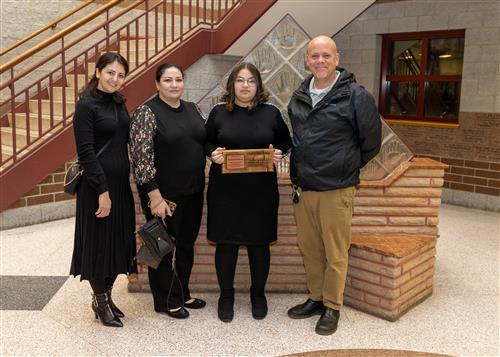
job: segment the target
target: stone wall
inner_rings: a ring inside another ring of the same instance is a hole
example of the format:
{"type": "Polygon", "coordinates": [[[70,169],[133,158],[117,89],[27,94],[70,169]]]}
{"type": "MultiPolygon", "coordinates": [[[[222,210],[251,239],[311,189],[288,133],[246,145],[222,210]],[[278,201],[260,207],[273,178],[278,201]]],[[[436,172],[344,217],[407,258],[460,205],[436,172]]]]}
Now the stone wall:
{"type": "Polygon", "coordinates": [[[444,187],[453,190],[464,191],[459,195],[446,194],[442,197],[449,202],[496,210],[500,210],[500,172],[497,165],[500,161],[500,6],[499,0],[467,0],[459,1],[437,0],[410,0],[375,3],[334,36],[340,53],[340,65],[355,73],[358,80],[377,98],[379,94],[382,34],[406,32],[465,29],[465,38],[464,61],[460,104],[459,127],[454,129],[419,126],[391,125],[396,134],[418,155],[432,157],[446,163],[460,161],[466,177],[450,176],[458,170],[452,166],[445,177],[444,187]],[[489,173],[486,177],[476,170],[478,165],[489,173]]]}

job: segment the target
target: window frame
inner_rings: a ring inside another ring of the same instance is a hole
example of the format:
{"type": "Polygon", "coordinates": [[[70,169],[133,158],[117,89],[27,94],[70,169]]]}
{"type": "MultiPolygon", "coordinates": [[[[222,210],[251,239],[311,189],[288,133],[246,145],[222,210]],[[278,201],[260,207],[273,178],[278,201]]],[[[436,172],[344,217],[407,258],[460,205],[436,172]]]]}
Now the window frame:
{"type": "Polygon", "coordinates": [[[428,62],[429,42],[434,39],[455,38],[465,38],[465,29],[448,30],[384,34],[382,41],[382,54],[380,84],[379,97],[379,111],[382,116],[392,122],[398,124],[421,125],[441,126],[454,127],[458,126],[459,108],[456,118],[441,118],[425,117],[425,100],[426,82],[457,82],[459,90],[458,93],[458,101],[460,104],[462,75],[443,75],[427,74],[428,70],[428,62]],[[391,42],[402,40],[421,40],[421,54],[420,73],[417,75],[400,75],[388,74],[391,64],[391,42]],[[407,82],[405,81],[419,82],[417,101],[417,108],[415,117],[410,117],[391,114],[385,114],[386,108],[386,97],[391,82],[407,82]]]}

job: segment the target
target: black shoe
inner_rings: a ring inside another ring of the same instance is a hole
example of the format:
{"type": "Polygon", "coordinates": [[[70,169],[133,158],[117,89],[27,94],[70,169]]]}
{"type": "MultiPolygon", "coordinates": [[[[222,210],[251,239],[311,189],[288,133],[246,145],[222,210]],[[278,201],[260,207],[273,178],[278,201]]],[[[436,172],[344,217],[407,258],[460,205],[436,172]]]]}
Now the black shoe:
{"type": "Polygon", "coordinates": [[[304,303],[296,306],[288,310],[288,317],[295,319],[301,319],[306,318],[323,313],[324,309],[324,305],[323,305],[322,301],[314,301],[309,299],[304,303]]]}
{"type": "Polygon", "coordinates": [[[166,310],[165,313],[171,317],[173,318],[180,319],[184,319],[189,317],[189,312],[184,308],[182,307],[178,310],[173,309],[169,310],[166,310]],[[172,311],[173,310],[175,311],[172,311]]]}
{"type": "Polygon", "coordinates": [[[120,319],[113,314],[109,306],[106,294],[105,293],[101,294],[93,294],[92,308],[95,314],[95,318],[100,320],[103,325],[111,327],[123,327],[123,324],[120,319]]]}
{"type": "Polygon", "coordinates": [[[226,322],[230,322],[233,320],[234,314],[234,297],[220,297],[218,301],[218,317],[221,321],[226,322]]]}
{"type": "Polygon", "coordinates": [[[106,294],[108,301],[110,309],[114,315],[115,316],[118,318],[122,318],[124,317],[124,313],[115,305],[112,299],[112,287],[111,287],[107,290],[106,294]]]}
{"type": "Polygon", "coordinates": [[[252,314],[253,318],[258,320],[262,319],[266,317],[268,311],[267,300],[265,296],[251,296],[252,312],[252,314]]]}
{"type": "Polygon", "coordinates": [[[191,309],[200,309],[206,306],[206,302],[204,300],[196,298],[194,298],[192,302],[188,303],[186,302],[184,303],[184,307],[191,309]]]}
{"type": "Polygon", "coordinates": [[[337,329],[338,322],[339,318],[339,311],[326,307],[324,311],[317,323],[315,330],[317,334],[324,335],[330,335],[334,333],[337,329]]]}

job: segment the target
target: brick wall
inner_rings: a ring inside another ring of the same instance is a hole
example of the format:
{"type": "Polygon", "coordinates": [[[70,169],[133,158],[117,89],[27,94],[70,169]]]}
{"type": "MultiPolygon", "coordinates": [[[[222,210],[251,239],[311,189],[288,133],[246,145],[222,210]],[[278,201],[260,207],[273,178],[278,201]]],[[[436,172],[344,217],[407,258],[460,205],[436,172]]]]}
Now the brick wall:
{"type": "MultiPolygon", "coordinates": [[[[411,238],[423,235],[434,237],[438,235],[438,218],[445,165],[428,159],[417,158],[401,167],[383,181],[362,182],[355,199],[352,229],[353,235],[405,235],[411,238]]],[[[267,286],[268,291],[283,291],[306,292],[306,281],[302,258],[296,243],[296,229],[291,198],[290,180],[284,176],[279,179],[280,201],[278,223],[278,242],[271,247],[271,268],[267,286]]],[[[206,240],[206,206],[200,231],[195,247],[195,261],[191,281],[191,289],[217,291],[218,287],[215,273],[214,258],[215,247],[206,240]]],[[[240,249],[240,254],[235,279],[235,287],[240,290],[248,290],[250,281],[248,260],[244,249],[240,249]]],[[[145,267],[140,267],[140,274],[129,279],[129,291],[149,291],[145,267]]],[[[138,224],[145,221],[138,208],[138,224]]]]}
{"type": "Polygon", "coordinates": [[[354,237],[350,252],[348,273],[344,295],[344,300],[346,304],[389,320],[394,321],[409,309],[430,295],[433,290],[433,279],[436,252],[435,245],[437,240],[433,237],[392,237],[388,239],[384,237],[371,237],[354,237]],[[382,241],[382,245],[389,244],[398,248],[396,252],[392,247],[377,248],[378,241],[382,241]],[[376,245],[370,244],[374,240],[376,245]]]}
{"type": "Polygon", "coordinates": [[[75,197],[64,193],[63,186],[65,173],[67,168],[73,161],[67,162],[45,178],[31,190],[13,203],[9,208],[9,209],[32,206],[47,203],[51,203],[69,200],[73,200],[75,197]]]}

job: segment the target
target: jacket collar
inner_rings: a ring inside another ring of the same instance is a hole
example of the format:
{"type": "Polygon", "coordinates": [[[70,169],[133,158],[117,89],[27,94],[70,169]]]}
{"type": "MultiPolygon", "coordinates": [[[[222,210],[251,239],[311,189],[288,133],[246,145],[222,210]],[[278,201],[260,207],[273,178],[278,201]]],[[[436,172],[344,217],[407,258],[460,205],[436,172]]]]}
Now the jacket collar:
{"type": "MultiPolygon", "coordinates": [[[[351,83],[356,83],[355,75],[340,67],[337,67],[337,69],[340,73],[339,77],[336,83],[326,95],[320,102],[326,102],[337,95],[343,92],[348,88],[351,83]]],[[[311,80],[314,77],[310,74],[302,83],[296,91],[294,92],[293,97],[297,99],[305,102],[312,106],[309,87],[311,80]]]]}

